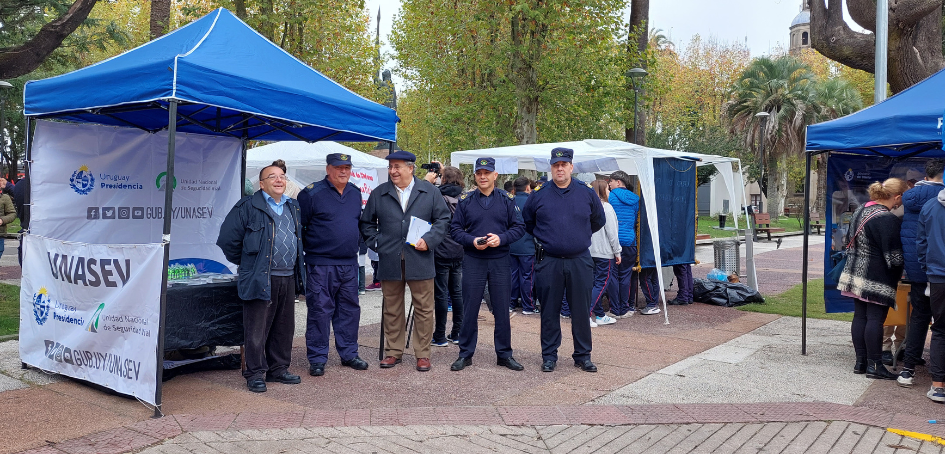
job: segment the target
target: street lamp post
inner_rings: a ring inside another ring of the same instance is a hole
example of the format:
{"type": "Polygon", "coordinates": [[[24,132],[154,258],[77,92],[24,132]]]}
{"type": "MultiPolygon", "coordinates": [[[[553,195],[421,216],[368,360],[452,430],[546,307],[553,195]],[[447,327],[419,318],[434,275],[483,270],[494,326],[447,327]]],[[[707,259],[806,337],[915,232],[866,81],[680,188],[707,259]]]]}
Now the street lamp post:
{"type": "MultiPolygon", "coordinates": [[[[5,97],[0,94],[0,166],[2,166],[2,163],[4,152],[6,149],[6,137],[4,133],[4,117],[5,97]]],[[[8,89],[13,87],[13,85],[5,81],[0,81],[0,90],[8,89]]],[[[9,168],[9,162],[8,165],[9,168]]]]}
{"type": "Polygon", "coordinates": [[[638,132],[638,95],[640,87],[638,86],[637,79],[642,79],[648,74],[647,71],[638,67],[628,70],[626,75],[630,79],[634,93],[634,143],[639,145],[638,132]]]}
{"type": "Polygon", "coordinates": [[[770,114],[765,110],[754,115],[759,119],[760,125],[760,146],[761,168],[761,177],[759,183],[759,188],[766,181],[767,175],[767,158],[765,154],[764,146],[765,142],[766,124],[770,114]]]}

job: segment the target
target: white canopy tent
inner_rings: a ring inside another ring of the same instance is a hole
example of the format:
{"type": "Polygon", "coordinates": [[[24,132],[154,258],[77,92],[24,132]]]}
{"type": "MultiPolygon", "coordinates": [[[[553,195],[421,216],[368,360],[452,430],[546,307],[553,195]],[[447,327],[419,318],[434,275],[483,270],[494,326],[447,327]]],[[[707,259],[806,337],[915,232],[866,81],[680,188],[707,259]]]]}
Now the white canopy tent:
{"type": "Polygon", "coordinates": [[[258,172],[279,158],[286,162],[288,178],[301,187],[325,178],[326,156],[333,153],[342,153],[350,155],[353,169],[375,169],[377,173],[377,181],[375,185],[387,181],[387,161],[334,142],[328,141],[309,143],[297,141],[283,141],[247,150],[246,167],[246,176],[254,185],[258,185],[258,172]]]}
{"type": "MultiPolygon", "coordinates": [[[[744,183],[739,159],[727,157],[650,148],[622,141],[589,139],[581,141],[523,145],[452,152],[451,165],[472,164],[480,157],[493,157],[496,161],[496,170],[503,174],[514,174],[521,170],[550,171],[550,153],[553,148],[564,147],[574,150],[573,161],[576,173],[609,173],[619,170],[638,177],[645,206],[657,268],[661,268],[660,243],[657,219],[657,205],[655,201],[655,189],[653,159],[676,158],[696,161],[698,166],[715,165],[729,192],[730,200],[741,200],[743,205],[747,205],[744,195],[744,183]],[[733,168],[733,164],[737,166],[737,173],[733,168]]],[[[669,324],[662,273],[657,273],[661,298],[663,302],[665,323],[669,324]]],[[[735,214],[735,227],[739,226],[738,218],[735,214]]],[[[751,242],[750,235],[746,235],[745,242],[751,242]]],[[[754,269],[749,269],[748,273],[754,273],[754,269]]]]}

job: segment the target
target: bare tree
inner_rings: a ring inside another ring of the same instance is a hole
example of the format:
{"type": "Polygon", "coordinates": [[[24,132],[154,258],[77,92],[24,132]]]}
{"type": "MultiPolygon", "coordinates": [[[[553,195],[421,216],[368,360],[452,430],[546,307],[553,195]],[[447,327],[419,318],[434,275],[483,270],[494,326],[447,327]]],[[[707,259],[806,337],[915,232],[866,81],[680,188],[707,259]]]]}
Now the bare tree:
{"type": "MultiPolygon", "coordinates": [[[[921,81],[944,67],[942,26],[943,12],[943,0],[889,0],[888,80],[892,93],[897,93],[921,81]]],[[[854,31],[844,20],[841,0],[811,0],[811,42],[813,47],[828,58],[848,66],[868,72],[874,73],[875,34],[854,31]]],[[[871,32],[876,32],[876,0],[846,0],[850,18],[863,28],[871,32]]]]}
{"type": "Polygon", "coordinates": [[[77,29],[86,19],[98,0],[76,0],[66,13],[43,26],[36,35],[21,45],[8,48],[0,48],[0,79],[12,79],[30,73],[41,65],[46,58],[62,44],[63,40],[77,29]]]}

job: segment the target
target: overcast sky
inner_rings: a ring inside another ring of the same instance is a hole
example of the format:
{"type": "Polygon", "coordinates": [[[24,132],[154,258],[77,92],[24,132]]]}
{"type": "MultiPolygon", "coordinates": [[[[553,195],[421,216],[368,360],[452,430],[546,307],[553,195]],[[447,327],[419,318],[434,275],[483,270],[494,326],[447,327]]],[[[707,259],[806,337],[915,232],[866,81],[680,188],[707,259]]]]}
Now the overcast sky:
{"type": "MultiPolygon", "coordinates": [[[[800,10],[801,0],[652,0],[650,4],[650,28],[659,28],[680,48],[684,47],[694,34],[698,34],[705,38],[713,37],[724,42],[746,42],[753,56],[765,55],[779,46],[787,47],[790,23],[800,10]]],[[[366,0],[365,5],[370,11],[372,31],[376,26],[377,8],[381,7],[381,39],[386,42],[391,29],[395,13],[399,14],[400,0],[366,0]]],[[[383,49],[390,54],[394,53],[388,45],[383,49]]],[[[629,8],[626,13],[629,18],[629,8]]]]}

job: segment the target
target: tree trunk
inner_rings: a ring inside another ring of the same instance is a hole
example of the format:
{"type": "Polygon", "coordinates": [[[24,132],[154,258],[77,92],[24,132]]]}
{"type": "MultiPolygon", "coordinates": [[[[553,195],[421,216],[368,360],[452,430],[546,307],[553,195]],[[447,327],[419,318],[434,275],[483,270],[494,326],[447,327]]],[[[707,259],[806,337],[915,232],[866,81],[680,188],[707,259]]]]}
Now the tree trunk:
{"type": "Polygon", "coordinates": [[[164,35],[167,31],[169,27],[171,3],[171,0],[151,0],[150,11],[150,38],[152,40],[164,35]]]}
{"type": "MultiPolygon", "coordinates": [[[[627,59],[631,63],[627,70],[637,67],[647,69],[645,54],[648,44],[648,25],[649,0],[631,0],[631,6],[628,35],[628,54],[633,54],[633,49],[629,41],[633,34],[638,32],[635,53],[642,57],[638,59],[627,59]]],[[[641,104],[641,108],[632,111],[633,122],[625,128],[625,141],[634,143],[635,129],[639,126],[638,144],[645,145],[646,141],[645,132],[646,115],[645,110],[642,106],[645,95],[645,91],[641,88],[638,95],[638,100],[641,104]],[[636,117],[639,112],[639,118],[636,117]]],[[[628,96],[633,97],[632,87],[634,83],[627,78],[628,96]]],[[[635,83],[642,84],[644,78],[639,78],[635,83]]]]}
{"type": "Polygon", "coordinates": [[[98,0],[76,0],[65,14],[43,26],[30,40],[19,46],[3,49],[0,53],[0,79],[12,79],[29,73],[38,68],[49,55],[61,45],[62,41],[84,22],[98,0]]]}
{"type": "Polygon", "coordinates": [[[240,19],[246,21],[247,17],[246,4],[246,0],[234,0],[234,7],[236,16],[240,19]]]}
{"type": "MultiPolygon", "coordinates": [[[[898,0],[890,2],[889,12],[887,73],[891,92],[895,94],[925,79],[945,66],[942,49],[943,0],[898,0]]],[[[828,6],[825,0],[811,0],[811,46],[830,59],[851,67],[871,73],[875,72],[875,34],[854,32],[847,24],[843,16],[842,1],[830,1],[828,6]]],[[[849,15],[858,25],[871,32],[875,32],[875,0],[847,0],[849,15]]]]}
{"type": "Polygon", "coordinates": [[[817,173],[817,180],[816,197],[812,196],[812,211],[821,214],[821,219],[826,219],[826,197],[827,175],[827,158],[826,154],[821,154],[816,157],[817,173]]]}
{"type": "Polygon", "coordinates": [[[770,216],[773,223],[779,217],[782,211],[786,191],[787,173],[786,159],[783,153],[769,155],[767,174],[768,187],[767,196],[767,212],[770,216]]]}
{"type": "Polygon", "coordinates": [[[511,19],[511,31],[513,47],[511,63],[516,99],[516,116],[514,126],[514,133],[519,144],[532,144],[537,143],[537,118],[539,107],[539,99],[540,89],[536,65],[541,57],[542,49],[548,30],[548,25],[538,20],[525,18],[521,12],[514,14],[511,19]],[[535,23],[528,24],[528,20],[535,23]]]}

